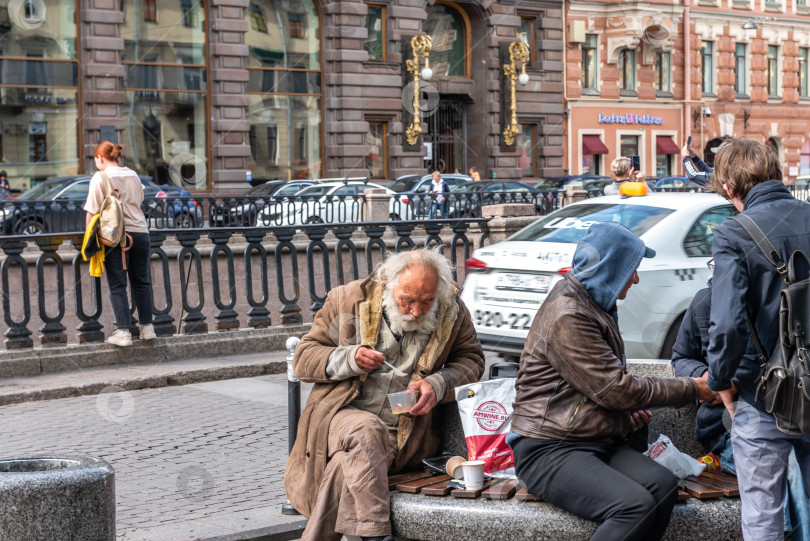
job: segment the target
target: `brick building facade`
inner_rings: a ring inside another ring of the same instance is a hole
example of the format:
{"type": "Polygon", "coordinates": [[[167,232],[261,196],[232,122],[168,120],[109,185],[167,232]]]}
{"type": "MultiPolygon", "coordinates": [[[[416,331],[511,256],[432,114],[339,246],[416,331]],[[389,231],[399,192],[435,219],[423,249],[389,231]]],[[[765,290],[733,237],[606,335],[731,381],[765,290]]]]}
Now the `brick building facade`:
{"type": "Polygon", "coordinates": [[[712,161],[712,151],[727,137],[750,137],[770,145],[779,154],[787,183],[810,173],[810,96],[808,92],[808,49],[810,45],[810,9],[803,0],[686,0],[682,3],[660,2],[566,2],[566,44],[565,105],[568,112],[566,124],[566,167],[575,173],[588,172],[610,175],[609,163],[618,155],[639,154],[646,175],[684,174],[677,151],[690,134],[693,138],[692,146],[712,161]]]}
{"type": "Polygon", "coordinates": [[[550,0],[515,2],[457,2],[414,0],[327,1],[313,0],[132,0],[78,0],[72,2],[0,0],[0,60],[4,69],[0,87],[0,156],[14,188],[22,189],[53,176],[93,171],[93,151],[100,140],[113,139],[125,145],[125,164],[161,183],[175,183],[196,192],[240,193],[250,178],[308,178],[368,176],[388,179],[438,168],[448,172],[478,167],[483,176],[539,178],[563,172],[562,134],[563,47],[562,2],[550,0]],[[517,89],[518,117],[521,131],[516,148],[503,146],[501,109],[503,45],[521,39],[531,44],[532,53],[528,84],[517,89]],[[415,146],[405,145],[409,77],[403,68],[412,36],[427,33],[435,38],[430,60],[435,75],[423,90],[422,139],[415,146]]]}

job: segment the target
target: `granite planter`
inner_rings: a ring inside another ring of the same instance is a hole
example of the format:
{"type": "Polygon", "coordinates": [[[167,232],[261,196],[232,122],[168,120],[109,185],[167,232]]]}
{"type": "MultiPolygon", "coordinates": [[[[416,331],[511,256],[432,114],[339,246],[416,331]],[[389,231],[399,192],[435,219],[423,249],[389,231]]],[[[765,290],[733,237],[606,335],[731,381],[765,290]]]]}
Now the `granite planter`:
{"type": "Polygon", "coordinates": [[[103,460],[84,456],[39,456],[27,458],[0,460],[0,541],[52,541],[115,541],[115,495],[114,472],[111,466],[103,460]]]}

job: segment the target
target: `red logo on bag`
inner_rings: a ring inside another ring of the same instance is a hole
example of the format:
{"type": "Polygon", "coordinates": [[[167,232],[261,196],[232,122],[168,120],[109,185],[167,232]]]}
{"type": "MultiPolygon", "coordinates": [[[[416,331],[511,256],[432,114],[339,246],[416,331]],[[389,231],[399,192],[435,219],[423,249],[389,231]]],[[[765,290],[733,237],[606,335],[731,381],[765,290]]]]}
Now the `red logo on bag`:
{"type": "Polygon", "coordinates": [[[488,431],[495,432],[499,430],[510,418],[510,416],[505,408],[499,402],[489,401],[483,403],[473,411],[473,416],[481,428],[488,431]]]}

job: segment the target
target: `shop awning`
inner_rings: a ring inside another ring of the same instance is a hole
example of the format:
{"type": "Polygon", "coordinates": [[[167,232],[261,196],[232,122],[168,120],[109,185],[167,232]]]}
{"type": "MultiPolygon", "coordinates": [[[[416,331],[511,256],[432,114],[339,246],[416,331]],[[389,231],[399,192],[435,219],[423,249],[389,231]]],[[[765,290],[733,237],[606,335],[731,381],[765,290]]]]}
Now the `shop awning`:
{"type": "Polygon", "coordinates": [[[671,136],[658,136],[656,139],[657,154],[680,154],[680,150],[677,145],[673,141],[671,136]]]}
{"type": "Polygon", "coordinates": [[[598,135],[583,135],[582,139],[583,155],[604,154],[608,154],[608,149],[603,143],[598,135]]]}

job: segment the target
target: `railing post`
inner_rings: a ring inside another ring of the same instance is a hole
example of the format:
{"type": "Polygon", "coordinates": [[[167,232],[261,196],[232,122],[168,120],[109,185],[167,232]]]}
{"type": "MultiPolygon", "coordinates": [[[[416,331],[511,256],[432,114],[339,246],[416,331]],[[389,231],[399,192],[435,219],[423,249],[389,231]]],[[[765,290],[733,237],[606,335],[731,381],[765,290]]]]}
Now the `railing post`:
{"type": "Polygon", "coordinates": [[[163,242],[167,239],[166,233],[154,232],[150,232],[150,275],[154,284],[154,276],[151,275],[151,268],[152,256],[156,255],[160,264],[159,267],[162,273],[162,280],[164,292],[165,304],[163,308],[158,308],[155,301],[154,288],[153,289],[153,324],[155,332],[157,336],[170,336],[174,335],[176,330],[175,321],[171,315],[171,311],[173,306],[172,299],[171,277],[168,257],[162,247],[163,242]]]}
{"type": "Polygon", "coordinates": [[[78,332],[77,338],[79,343],[104,342],[103,327],[98,320],[102,312],[102,306],[101,299],[102,293],[100,277],[90,277],[91,295],[94,312],[88,316],[84,311],[84,300],[82,288],[82,259],[81,250],[83,238],[77,236],[72,239],[77,252],[72,262],[74,285],[75,313],[81,323],[75,328],[78,332]]]}
{"type": "Polygon", "coordinates": [[[6,336],[5,345],[6,349],[21,349],[33,347],[32,332],[27,328],[31,318],[28,266],[21,254],[27,245],[26,241],[16,238],[8,241],[2,241],[2,248],[6,256],[0,267],[0,273],[2,282],[3,309],[5,322],[8,327],[4,334],[6,336]],[[21,274],[21,289],[19,293],[22,295],[23,315],[21,320],[15,321],[12,315],[10,298],[9,279],[10,266],[15,263],[19,266],[21,274]]]}
{"type": "MultiPolygon", "coordinates": [[[[288,457],[292,450],[296,439],[298,427],[298,423],[301,413],[300,386],[300,382],[296,377],[293,370],[293,361],[295,349],[301,340],[296,337],[289,337],[286,342],[286,347],[289,353],[286,359],[287,363],[288,395],[288,457]]],[[[282,515],[300,515],[288,499],[282,506],[282,515]]]]}
{"type": "Polygon", "coordinates": [[[49,237],[35,241],[42,252],[36,261],[37,279],[37,290],[40,320],[44,323],[40,326],[40,344],[44,347],[67,345],[66,327],[61,323],[65,313],[65,293],[63,267],[63,262],[57,251],[63,240],[61,237],[49,237]],[[45,271],[49,261],[55,266],[56,274],[56,313],[53,317],[48,314],[48,306],[54,304],[46,302],[46,284],[45,271]]]}
{"type": "Polygon", "coordinates": [[[247,243],[244,254],[244,260],[247,302],[251,307],[247,314],[248,318],[247,322],[250,327],[259,328],[271,326],[270,312],[266,306],[269,300],[268,285],[268,270],[266,250],[261,243],[265,235],[265,231],[249,229],[244,232],[247,243]],[[253,285],[253,253],[257,253],[260,267],[261,293],[261,299],[255,300],[253,285]]]}
{"type": "Polygon", "coordinates": [[[183,319],[182,334],[206,333],[208,329],[204,314],[201,312],[205,304],[201,256],[195,245],[200,237],[199,233],[191,231],[184,231],[176,235],[182,247],[178,257],[180,275],[181,293],[183,308],[187,315],[183,319]],[[198,305],[190,306],[188,300],[188,292],[190,280],[190,274],[192,265],[195,270],[198,295],[198,305]],[[186,273],[185,258],[186,254],[190,256],[188,274],[186,273]]]}
{"type": "Polygon", "coordinates": [[[234,308],[236,304],[236,288],[233,255],[228,243],[232,234],[230,230],[213,231],[208,236],[215,245],[209,257],[211,268],[211,276],[215,306],[220,309],[214,315],[215,320],[214,328],[218,331],[239,329],[238,315],[234,308]],[[229,296],[228,303],[223,302],[220,286],[218,256],[220,252],[225,253],[229,296]]]}

